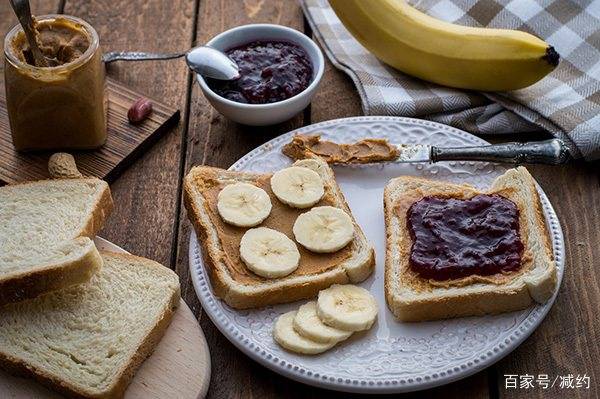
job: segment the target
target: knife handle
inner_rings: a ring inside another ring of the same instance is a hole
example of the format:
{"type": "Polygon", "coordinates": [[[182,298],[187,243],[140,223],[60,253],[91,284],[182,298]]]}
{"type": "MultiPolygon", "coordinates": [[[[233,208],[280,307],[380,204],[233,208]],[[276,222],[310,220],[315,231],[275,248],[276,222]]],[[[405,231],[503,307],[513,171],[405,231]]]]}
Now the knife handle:
{"type": "Polygon", "coordinates": [[[557,165],[566,163],[572,159],[569,149],[561,139],[551,139],[542,141],[528,142],[523,143],[517,142],[480,146],[447,148],[431,147],[431,158],[432,162],[453,160],[470,161],[482,161],[517,164],[544,164],[557,165]]]}

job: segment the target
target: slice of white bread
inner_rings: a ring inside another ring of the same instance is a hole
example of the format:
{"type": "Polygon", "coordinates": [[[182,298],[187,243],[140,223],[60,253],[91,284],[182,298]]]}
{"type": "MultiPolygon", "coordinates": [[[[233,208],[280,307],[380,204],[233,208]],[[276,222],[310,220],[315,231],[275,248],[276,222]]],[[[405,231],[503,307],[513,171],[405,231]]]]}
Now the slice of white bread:
{"type": "Polygon", "coordinates": [[[440,196],[466,199],[482,193],[469,185],[460,185],[406,176],[392,179],[385,188],[384,201],[386,232],[385,289],[388,306],[397,318],[403,321],[420,321],[465,316],[497,313],[523,309],[536,302],[543,303],[551,297],[556,285],[557,273],[541,203],[536,189],[534,180],[524,167],[509,170],[496,179],[486,194],[499,194],[514,202],[519,210],[519,234],[524,247],[521,269],[510,273],[487,276],[472,276],[444,282],[423,279],[409,268],[409,259],[412,243],[407,224],[406,211],[413,203],[426,196],[440,196]]]}
{"type": "MultiPolygon", "coordinates": [[[[323,205],[326,197],[329,205],[343,209],[351,216],[355,226],[355,235],[353,241],[343,251],[347,251],[347,257],[327,268],[318,272],[301,274],[303,258],[311,256],[331,257],[336,254],[311,254],[299,245],[301,256],[301,265],[298,270],[285,277],[274,279],[260,278],[249,271],[242,262],[232,260],[231,255],[224,249],[219,232],[215,225],[215,212],[210,209],[216,205],[208,200],[204,193],[216,184],[223,185],[238,182],[255,182],[259,179],[268,179],[271,174],[261,174],[238,172],[203,166],[193,168],[184,179],[184,203],[201,245],[205,267],[209,274],[215,294],[232,307],[242,309],[295,301],[316,296],[319,291],[335,283],[363,282],[372,272],[375,264],[375,257],[373,248],[354,219],[330,167],[319,158],[296,161],[295,166],[306,167],[315,171],[321,176],[325,186],[325,197],[314,206],[323,205]],[[240,281],[232,271],[237,268],[244,269],[247,274],[252,276],[253,281],[240,281]]],[[[288,234],[293,239],[291,228],[294,220],[288,220],[285,225],[274,220],[273,212],[262,224],[288,234]]],[[[268,184],[263,187],[270,196],[274,208],[278,202],[268,184]]],[[[300,214],[310,209],[296,210],[300,214]]]]}
{"type": "Polygon", "coordinates": [[[0,304],[31,298],[43,293],[86,282],[102,266],[102,260],[92,240],[102,226],[113,205],[108,184],[96,178],[47,180],[0,187],[0,304]]]}
{"type": "Polygon", "coordinates": [[[153,261],[131,255],[101,252],[104,263],[103,267],[86,283],[17,303],[9,304],[0,308],[0,368],[13,373],[31,377],[43,384],[70,397],[95,398],[121,398],[141,363],[151,354],[163,335],[179,302],[180,292],[178,277],[173,271],[153,261]]]}

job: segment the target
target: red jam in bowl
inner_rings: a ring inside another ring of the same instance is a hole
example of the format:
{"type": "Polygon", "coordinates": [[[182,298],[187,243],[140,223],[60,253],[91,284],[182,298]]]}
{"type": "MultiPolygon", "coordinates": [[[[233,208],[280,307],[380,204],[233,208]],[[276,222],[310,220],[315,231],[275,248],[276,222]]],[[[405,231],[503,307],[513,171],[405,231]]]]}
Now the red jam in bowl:
{"type": "Polygon", "coordinates": [[[520,267],[523,247],[519,234],[519,211],[516,205],[508,199],[499,195],[478,195],[466,200],[440,197],[425,197],[411,205],[407,213],[408,229],[413,242],[410,255],[410,267],[423,278],[442,281],[476,275],[486,276],[498,273],[515,271],[520,267]]]}
{"type": "Polygon", "coordinates": [[[227,99],[241,103],[258,104],[263,104],[281,101],[297,95],[309,86],[313,75],[313,68],[310,60],[305,50],[292,43],[280,41],[256,41],[231,49],[225,52],[239,66],[240,78],[233,81],[223,81],[212,79],[206,79],[208,86],[219,95],[227,99]]]}

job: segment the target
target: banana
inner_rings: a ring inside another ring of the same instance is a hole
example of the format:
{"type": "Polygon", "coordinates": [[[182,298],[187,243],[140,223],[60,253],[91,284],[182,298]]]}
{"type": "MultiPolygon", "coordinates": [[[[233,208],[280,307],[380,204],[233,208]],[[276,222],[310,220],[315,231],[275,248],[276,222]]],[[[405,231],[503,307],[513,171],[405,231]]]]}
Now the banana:
{"type": "Polygon", "coordinates": [[[311,251],[319,253],[329,253],[337,251],[346,246],[354,238],[354,225],[349,215],[341,209],[329,206],[314,207],[309,211],[298,216],[293,226],[293,231],[296,241],[311,251]]]}
{"type": "Polygon", "coordinates": [[[273,333],[274,338],[283,348],[302,354],[316,354],[321,353],[333,347],[337,342],[323,343],[314,341],[304,337],[296,332],[293,327],[293,321],[296,315],[297,311],[291,311],[280,316],[277,321],[273,333]]]}
{"type": "Polygon", "coordinates": [[[257,227],[259,228],[249,229],[243,236],[240,243],[240,256],[242,260],[248,268],[258,275],[267,278],[276,278],[285,276],[296,270],[299,264],[300,254],[295,243],[284,234],[275,230],[264,227],[257,227]]]}
{"type": "Polygon", "coordinates": [[[299,307],[293,321],[293,327],[299,334],[316,342],[329,343],[336,343],[345,340],[351,336],[353,332],[342,330],[325,325],[318,317],[316,308],[316,301],[311,301],[299,307]]]}
{"type": "Polygon", "coordinates": [[[449,23],[431,17],[409,5],[405,0],[330,0],[329,3],[341,21],[356,39],[382,61],[407,74],[432,82],[452,87],[485,91],[502,91],[519,89],[533,84],[551,72],[558,64],[560,57],[553,47],[539,38],[525,32],[514,30],[467,27],[449,23]]]}
{"type": "Polygon", "coordinates": [[[276,197],[282,202],[296,208],[306,208],[315,204],[321,199],[324,194],[324,185],[320,175],[316,172],[307,168],[294,166],[275,172],[271,178],[271,188],[276,197]]]}
{"type": "Polygon", "coordinates": [[[272,206],[269,195],[263,189],[248,183],[236,183],[225,186],[219,193],[217,200],[217,209],[224,221],[235,226],[248,227],[256,226],[266,219],[271,212],[272,206]]]}
{"type": "Polygon", "coordinates": [[[339,285],[335,284],[328,288],[319,292],[317,303],[317,313],[319,318],[327,325],[336,328],[348,331],[360,331],[369,329],[372,325],[377,317],[378,309],[375,298],[366,289],[353,285],[339,285]]]}

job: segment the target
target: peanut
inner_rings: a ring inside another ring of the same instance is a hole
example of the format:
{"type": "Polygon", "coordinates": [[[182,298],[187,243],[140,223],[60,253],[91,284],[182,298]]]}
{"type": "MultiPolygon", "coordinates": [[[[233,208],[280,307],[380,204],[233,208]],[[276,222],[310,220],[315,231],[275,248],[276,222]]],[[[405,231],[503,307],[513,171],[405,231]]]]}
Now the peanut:
{"type": "Polygon", "coordinates": [[[48,169],[51,177],[55,179],[68,178],[79,178],[84,177],[77,168],[74,158],[71,154],[65,153],[55,153],[49,158],[48,165],[48,169]]]}
{"type": "Polygon", "coordinates": [[[128,111],[127,116],[130,123],[135,124],[141,123],[143,121],[149,116],[152,111],[153,106],[151,101],[147,98],[141,97],[132,104],[128,111]]]}

